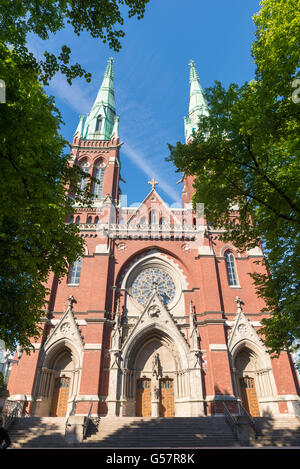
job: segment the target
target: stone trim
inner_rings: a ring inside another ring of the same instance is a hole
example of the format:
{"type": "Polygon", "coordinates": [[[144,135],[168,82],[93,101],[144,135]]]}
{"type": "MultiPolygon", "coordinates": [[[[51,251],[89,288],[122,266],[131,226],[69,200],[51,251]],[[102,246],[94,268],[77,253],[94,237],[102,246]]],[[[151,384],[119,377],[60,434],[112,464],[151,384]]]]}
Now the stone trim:
{"type": "Polygon", "coordinates": [[[227,350],[227,345],[225,344],[209,344],[210,351],[227,351],[228,349],[227,350]]]}
{"type": "Polygon", "coordinates": [[[102,345],[100,342],[99,344],[95,343],[86,343],[84,347],[84,350],[102,350],[102,345]]]}

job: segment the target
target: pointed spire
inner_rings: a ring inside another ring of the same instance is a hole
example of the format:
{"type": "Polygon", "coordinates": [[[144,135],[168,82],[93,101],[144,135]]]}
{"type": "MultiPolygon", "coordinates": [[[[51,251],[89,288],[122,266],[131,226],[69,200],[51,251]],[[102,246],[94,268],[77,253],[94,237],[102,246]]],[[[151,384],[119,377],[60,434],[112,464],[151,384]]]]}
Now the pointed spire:
{"type": "Polygon", "coordinates": [[[118,128],[119,116],[116,116],[114,91],[113,82],[113,59],[109,58],[107,66],[105,71],[103,80],[95,101],[89,113],[85,119],[81,119],[76,131],[75,135],[77,135],[84,139],[101,140],[110,140],[113,134],[118,138],[118,128]]]}
{"type": "Polygon", "coordinates": [[[84,136],[83,135],[83,133],[85,117],[86,116],[80,115],[79,119],[79,123],[76,130],[74,135],[76,135],[80,137],[84,136]]]}
{"type": "Polygon", "coordinates": [[[192,135],[193,131],[197,129],[197,125],[199,121],[199,115],[209,115],[208,107],[206,101],[204,97],[203,92],[195,66],[194,60],[191,60],[189,64],[190,66],[190,87],[189,104],[189,108],[188,117],[185,117],[184,121],[185,127],[185,137],[187,142],[192,135]]]}

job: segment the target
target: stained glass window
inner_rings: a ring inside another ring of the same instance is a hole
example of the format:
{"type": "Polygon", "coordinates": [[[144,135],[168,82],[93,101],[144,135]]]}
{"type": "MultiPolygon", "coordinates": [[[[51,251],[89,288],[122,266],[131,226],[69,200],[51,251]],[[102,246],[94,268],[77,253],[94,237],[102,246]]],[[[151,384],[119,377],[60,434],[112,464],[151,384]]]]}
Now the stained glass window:
{"type": "MultiPolygon", "coordinates": [[[[83,190],[85,190],[86,187],[89,179],[87,178],[89,177],[81,177],[80,185],[80,189],[83,190]]],[[[81,170],[88,174],[89,174],[89,164],[86,162],[85,162],[80,165],[81,170]]]]}
{"type": "Polygon", "coordinates": [[[155,267],[147,268],[141,271],[137,276],[133,282],[131,288],[131,292],[138,302],[140,304],[144,306],[146,305],[154,291],[154,288],[156,288],[159,295],[165,304],[167,304],[174,298],[176,290],[175,284],[173,280],[169,274],[165,270],[155,267]]]}
{"type": "Polygon", "coordinates": [[[237,286],[238,284],[236,271],[235,262],[234,256],[232,252],[228,251],[226,251],[225,254],[225,260],[227,272],[229,286],[237,286]]]}
{"type": "Polygon", "coordinates": [[[69,274],[68,282],[69,284],[78,285],[80,280],[81,267],[82,263],[82,258],[79,258],[78,260],[73,263],[70,269],[69,274]]]}
{"type": "Polygon", "coordinates": [[[99,167],[101,166],[97,167],[96,168],[94,176],[100,182],[96,182],[94,183],[93,192],[93,197],[96,198],[101,198],[102,196],[103,189],[104,177],[105,167],[99,167]]]}

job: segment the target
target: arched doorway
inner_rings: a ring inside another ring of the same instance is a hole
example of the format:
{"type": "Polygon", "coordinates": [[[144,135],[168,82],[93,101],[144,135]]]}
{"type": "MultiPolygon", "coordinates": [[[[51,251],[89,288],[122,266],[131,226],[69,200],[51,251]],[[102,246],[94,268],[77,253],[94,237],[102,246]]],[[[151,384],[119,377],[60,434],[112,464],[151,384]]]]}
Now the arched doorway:
{"type": "Polygon", "coordinates": [[[240,378],[240,383],[241,395],[242,405],[252,417],[256,417],[260,416],[258,400],[256,391],[256,387],[254,378],[249,376],[244,377],[240,378]]]}
{"type": "Polygon", "coordinates": [[[44,357],[43,364],[39,369],[39,373],[37,381],[37,390],[34,415],[39,416],[63,417],[67,415],[78,392],[80,373],[80,369],[78,366],[78,356],[72,346],[68,346],[65,340],[50,348],[44,357]]]}
{"type": "Polygon", "coordinates": [[[174,400],[174,380],[167,377],[160,380],[160,392],[159,399],[160,397],[159,410],[159,417],[172,417],[175,415],[174,400]]]}
{"type": "Polygon", "coordinates": [[[238,349],[234,355],[234,369],[236,390],[243,406],[252,417],[257,417],[262,415],[265,408],[264,402],[266,401],[271,402],[271,398],[274,396],[270,374],[270,370],[266,365],[263,356],[254,349],[245,344],[238,349]]]}
{"type": "Polygon", "coordinates": [[[171,417],[175,415],[175,403],[178,392],[178,369],[180,369],[178,354],[176,347],[169,337],[161,331],[157,330],[152,330],[145,334],[131,351],[125,376],[123,397],[124,399],[124,407],[127,409],[125,415],[133,415],[145,417],[171,417]]]}
{"type": "Polygon", "coordinates": [[[59,417],[63,417],[67,414],[69,396],[70,394],[73,375],[74,364],[73,363],[71,352],[68,348],[64,348],[55,358],[53,365],[53,375],[52,392],[50,410],[50,416],[59,417]]]}
{"type": "Polygon", "coordinates": [[[137,380],[136,391],[136,415],[142,417],[151,417],[151,379],[147,378],[140,378],[137,380]]]}
{"type": "Polygon", "coordinates": [[[55,378],[54,385],[54,389],[52,394],[52,398],[50,412],[50,416],[59,417],[63,417],[66,415],[68,404],[68,399],[70,387],[70,378],[63,375],[59,377],[55,378]]]}

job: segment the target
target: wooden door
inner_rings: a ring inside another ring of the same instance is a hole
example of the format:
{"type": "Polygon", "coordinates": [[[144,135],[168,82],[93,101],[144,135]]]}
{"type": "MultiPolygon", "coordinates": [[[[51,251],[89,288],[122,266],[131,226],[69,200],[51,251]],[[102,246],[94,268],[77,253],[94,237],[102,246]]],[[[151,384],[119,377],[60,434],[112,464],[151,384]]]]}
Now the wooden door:
{"type": "Polygon", "coordinates": [[[165,378],[160,380],[160,407],[159,411],[160,417],[172,417],[175,415],[174,402],[174,384],[172,379],[165,378]]]}
{"type": "Polygon", "coordinates": [[[60,417],[64,417],[67,411],[69,391],[70,382],[70,378],[64,377],[59,377],[55,379],[55,380],[51,406],[50,416],[60,417]]]}
{"type": "Polygon", "coordinates": [[[151,380],[147,378],[137,379],[136,405],[136,414],[137,416],[146,417],[151,417],[151,380]]]}
{"type": "Polygon", "coordinates": [[[247,376],[245,377],[240,379],[241,391],[242,395],[241,397],[243,406],[252,417],[258,417],[260,416],[259,412],[259,408],[258,401],[256,393],[254,378],[251,378],[247,376]]]}

